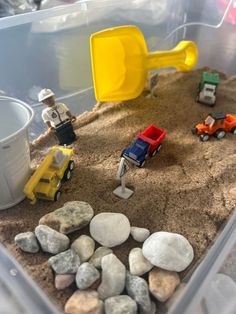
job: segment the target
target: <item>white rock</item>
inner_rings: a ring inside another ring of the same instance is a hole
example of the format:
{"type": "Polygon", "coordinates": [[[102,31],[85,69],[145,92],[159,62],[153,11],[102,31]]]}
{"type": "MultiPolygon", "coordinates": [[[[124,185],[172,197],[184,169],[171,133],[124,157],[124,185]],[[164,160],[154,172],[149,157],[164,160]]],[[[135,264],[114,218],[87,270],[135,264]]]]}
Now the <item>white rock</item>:
{"type": "Polygon", "coordinates": [[[186,238],[181,235],[175,233],[163,232],[157,232],[153,234],[144,242],[142,250],[144,256],[151,263],[156,266],[166,270],[181,272],[189,266],[193,259],[194,255],[192,247],[186,238]]]}
{"type": "Polygon", "coordinates": [[[135,227],[131,227],[131,234],[134,240],[138,241],[139,242],[144,242],[150,235],[150,231],[148,229],[144,228],[135,227]]]}
{"type": "Polygon", "coordinates": [[[95,247],[95,243],[93,239],[90,237],[86,235],[82,235],[74,241],[71,246],[72,249],[79,255],[81,263],[88,261],[89,258],[93,255],[95,247]]]}
{"type": "Polygon", "coordinates": [[[108,314],[136,314],[137,312],[137,305],[135,301],[133,299],[126,295],[118,295],[120,296],[111,297],[105,300],[105,313],[108,314]]]}
{"type": "Polygon", "coordinates": [[[133,275],[141,276],[152,269],[153,267],[153,265],[143,256],[141,248],[135,248],[131,250],[129,254],[129,263],[130,273],[133,275]]]}
{"type": "Polygon", "coordinates": [[[87,289],[88,288],[95,282],[99,279],[100,275],[99,271],[92,265],[86,262],[87,263],[83,263],[78,269],[76,276],[76,281],[77,287],[81,290],[87,289]]]}
{"type": "Polygon", "coordinates": [[[112,249],[105,247],[100,247],[98,248],[97,248],[92,256],[89,261],[89,263],[90,263],[95,267],[99,269],[101,268],[101,261],[103,257],[111,253],[113,253],[112,249]]]}
{"type": "Polygon", "coordinates": [[[109,297],[118,295],[124,290],[125,284],[126,273],[126,269],[122,262],[113,254],[112,253],[108,255],[107,255],[102,258],[102,264],[101,262],[102,270],[102,281],[100,285],[97,290],[101,299],[105,299],[109,297]]]}
{"type": "Polygon", "coordinates": [[[128,219],[125,215],[118,213],[102,213],[97,215],[91,220],[90,225],[90,233],[93,238],[102,245],[108,247],[113,247],[119,245],[123,243],[128,239],[130,232],[130,223],[128,219]]]}

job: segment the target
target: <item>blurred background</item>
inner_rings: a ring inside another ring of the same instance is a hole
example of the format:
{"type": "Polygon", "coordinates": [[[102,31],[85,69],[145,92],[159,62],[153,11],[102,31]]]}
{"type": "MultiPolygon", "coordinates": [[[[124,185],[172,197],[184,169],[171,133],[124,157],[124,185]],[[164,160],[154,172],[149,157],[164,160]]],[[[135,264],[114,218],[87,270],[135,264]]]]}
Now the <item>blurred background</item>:
{"type": "Polygon", "coordinates": [[[127,24],[135,24],[143,31],[149,51],[172,49],[180,40],[185,39],[195,40],[199,48],[199,60],[198,67],[207,66],[218,69],[232,76],[236,71],[235,57],[236,59],[235,41],[236,1],[228,0],[133,0],[91,0],[87,1],[63,0],[0,0],[0,41],[1,47],[0,70],[0,95],[14,97],[24,101],[35,109],[35,118],[30,131],[30,140],[34,140],[47,129],[41,118],[42,104],[38,103],[37,94],[43,88],[48,87],[54,91],[57,99],[66,103],[75,115],[91,110],[96,102],[94,98],[91,71],[89,43],[90,34],[102,29],[127,24]]]}
{"type": "Polygon", "coordinates": [[[74,3],[79,1],[71,0],[0,0],[0,17],[2,17],[14,15],[28,12],[35,11],[41,9],[45,9],[61,5],[69,4],[74,3]]]}

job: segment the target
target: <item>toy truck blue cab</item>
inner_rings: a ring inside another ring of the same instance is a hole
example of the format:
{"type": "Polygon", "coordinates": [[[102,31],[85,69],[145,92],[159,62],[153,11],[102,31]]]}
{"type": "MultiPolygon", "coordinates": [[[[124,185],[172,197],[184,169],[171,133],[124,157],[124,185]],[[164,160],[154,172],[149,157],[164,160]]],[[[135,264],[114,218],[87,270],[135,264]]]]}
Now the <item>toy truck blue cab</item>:
{"type": "Polygon", "coordinates": [[[142,167],[144,164],[148,154],[148,151],[150,144],[149,144],[138,138],[132,144],[132,145],[123,151],[123,157],[130,161],[136,165],[142,167]]]}
{"type": "Polygon", "coordinates": [[[122,152],[122,157],[126,158],[129,161],[137,166],[141,167],[145,164],[145,160],[146,160],[148,156],[152,157],[156,155],[159,151],[161,147],[161,143],[164,138],[166,134],[167,133],[163,130],[159,128],[154,125],[151,125],[141,133],[136,135],[137,139],[127,148],[122,152]]]}

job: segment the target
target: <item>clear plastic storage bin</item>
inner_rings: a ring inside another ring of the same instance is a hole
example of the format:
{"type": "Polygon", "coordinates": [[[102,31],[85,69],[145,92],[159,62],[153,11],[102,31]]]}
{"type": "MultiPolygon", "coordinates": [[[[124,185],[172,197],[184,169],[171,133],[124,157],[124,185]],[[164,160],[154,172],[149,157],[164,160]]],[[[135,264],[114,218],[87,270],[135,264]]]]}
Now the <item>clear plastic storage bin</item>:
{"type": "MultiPolygon", "coordinates": [[[[173,48],[181,39],[195,40],[199,48],[199,58],[198,67],[207,66],[218,69],[230,75],[236,73],[236,26],[234,26],[234,14],[236,17],[235,1],[229,0],[204,0],[200,1],[176,0],[91,0],[56,8],[0,19],[0,43],[1,47],[0,72],[0,94],[20,99],[31,105],[36,113],[30,135],[32,140],[44,130],[40,115],[42,107],[37,100],[37,92],[46,86],[54,90],[59,99],[66,102],[74,113],[78,114],[91,110],[95,103],[92,80],[90,60],[89,38],[92,33],[103,29],[120,25],[135,24],[143,31],[149,50],[161,50],[173,48]]],[[[235,232],[235,216],[232,217],[221,234],[224,238],[224,245],[221,245],[222,238],[218,238],[213,248],[216,251],[210,251],[195,272],[176,309],[172,309],[173,313],[199,313],[199,307],[205,294],[206,287],[211,284],[211,280],[214,276],[211,266],[213,261],[209,260],[214,252],[214,262],[219,255],[224,259],[234,245],[231,237],[235,232]],[[185,312],[188,305],[194,300],[190,311],[185,312]],[[199,268],[204,277],[198,277],[199,268]],[[205,289],[201,286],[204,279],[205,289]]],[[[208,312],[201,311],[201,313],[214,313],[209,310],[209,302],[205,299],[208,312]]],[[[34,304],[36,308],[43,306],[43,301],[34,304]]],[[[217,273],[223,260],[213,271],[217,273]]]]}

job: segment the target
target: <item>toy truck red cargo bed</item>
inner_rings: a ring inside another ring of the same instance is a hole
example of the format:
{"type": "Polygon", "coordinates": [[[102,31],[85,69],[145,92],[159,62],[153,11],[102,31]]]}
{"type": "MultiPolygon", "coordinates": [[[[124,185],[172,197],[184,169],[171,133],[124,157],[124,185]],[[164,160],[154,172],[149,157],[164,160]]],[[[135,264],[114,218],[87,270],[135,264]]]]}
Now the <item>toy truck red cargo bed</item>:
{"type": "Polygon", "coordinates": [[[162,129],[154,125],[150,125],[142,132],[136,135],[136,139],[130,146],[123,150],[122,155],[122,157],[126,158],[126,159],[139,167],[143,167],[145,160],[149,157],[153,157],[160,151],[162,144],[162,142],[166,134],[166,132],[162,129]]]}
{"type": "Polygon", "coordinates": [[[157,148],[157,147],[162,141],[166,135],[166,132],[162,129],[154,125],[150,125],[149,127],[145,129],[142,133],[137,134],[136,137],[150,144],[150,147],[149,152],[151,152],[157,148]]]}

